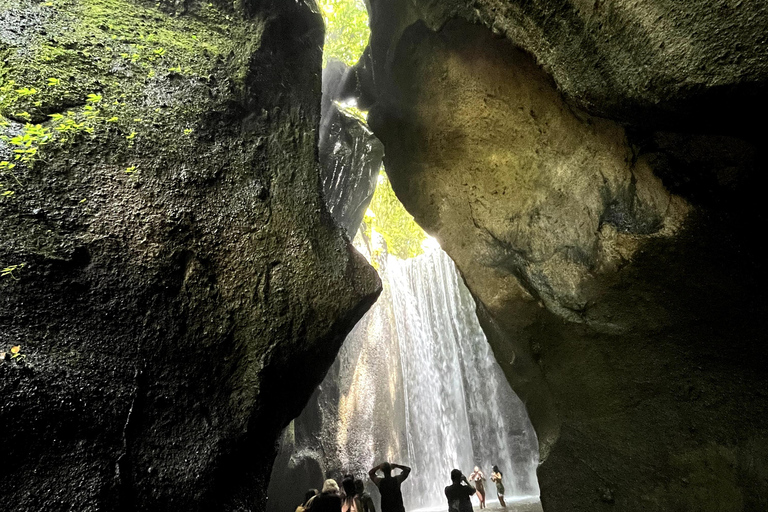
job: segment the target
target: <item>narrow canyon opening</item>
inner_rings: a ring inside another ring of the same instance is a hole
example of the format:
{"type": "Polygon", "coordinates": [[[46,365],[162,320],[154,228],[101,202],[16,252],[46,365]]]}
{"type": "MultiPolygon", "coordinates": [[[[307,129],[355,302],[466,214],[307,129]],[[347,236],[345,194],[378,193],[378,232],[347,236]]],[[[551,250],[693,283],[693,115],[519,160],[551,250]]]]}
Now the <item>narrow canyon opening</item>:
{"type": "Polygon", "coordinates": [[[539,461],[539,444],[523,403],[514,393],[496,359],[478,320],[475,301],[450,257],[441,249],[438,241],[425,233],[399,201],[390,184],[383,165],[385,149],[368,127],[365,100],[350,86],[369,40],[368,15],[363,0],[325,0],[318,2],[326,24],[322,108],[319,147],[324,196],[328,209],[358,250],[377,270],[384,286],[381,296],[347,337],[330,370],[299,416],[284,430],[270,480],[267,511],[276,512],[295,509],[308,489],[320,489],[328,477],[340,482],[346,474],[362,480],[379,511],[380,493],[367,475],[369,470],[385,460],[410,467],[413,471],[401,487],[406,510],[442,510],[447,505],[443,489],[451,483],[450,472],[456,467],[469,476],[477,466],[483,471],[487,506],[500,507],[495,485],[489,478],[494,465],[504,474],[504,495],[510,510],[540,510],[536,471],[539,461]]]}

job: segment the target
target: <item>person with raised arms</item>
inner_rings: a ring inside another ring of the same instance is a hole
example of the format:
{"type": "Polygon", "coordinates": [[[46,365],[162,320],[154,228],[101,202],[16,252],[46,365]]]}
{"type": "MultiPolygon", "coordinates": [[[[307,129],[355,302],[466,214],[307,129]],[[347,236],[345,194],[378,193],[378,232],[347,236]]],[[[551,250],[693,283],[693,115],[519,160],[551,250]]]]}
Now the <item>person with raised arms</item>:
{"type": "Polygon", "coordinates": [[[378,489],[381,495],[381,512],[405,512],[402,495],[400,487],[402,483],[410,475],[411,468],[401,465],[387,462],[383,462],[369,471],[369,476],[378,489]],[[391,474],[393,469],[399,469],[400,473],[395,476],[391,474]],[[377,474],[378,470],[382,472],[384,476],[380,478],[377,474]]]}

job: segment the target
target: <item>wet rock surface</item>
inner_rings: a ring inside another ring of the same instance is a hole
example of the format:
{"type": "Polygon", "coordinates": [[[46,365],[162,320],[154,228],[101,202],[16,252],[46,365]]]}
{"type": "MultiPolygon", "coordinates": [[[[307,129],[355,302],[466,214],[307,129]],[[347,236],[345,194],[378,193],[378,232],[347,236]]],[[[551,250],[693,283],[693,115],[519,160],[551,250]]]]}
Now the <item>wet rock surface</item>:
{"type": "Polygon", "coordinates": [[[345,90],[345,84],[350,81],[351,69],[340,61],[331,60],[323,71],[323,92],[319,138],[319,148],[324,198],[330,212],[336,222],[344,228],[349,238],[353,240],[375,191],[384,153],[383,145],[371,132],[363,120],[346,111],[338,104],[346,99],[348,94],[345,90]]]}
{"type": "Polygon", "coordinates": [[[54,0],[50,2],[0,1],[0,50],[3,54],[0,157],[16,167],[3,167],[0,182],[12,194],[0,198],[0,267],[19,266],[0,278],[0,351],[20,344],[24,359],[0,361],[0,422],[3,438],[0,472],[0,510],[27,511],[52,510],[262,510],[277,437],[291,418],[297,415],[332,362],[346,334],[375,299],[381,287],[374,271],[343,237],[322,203],[316,147],[319,116],[322,21],[305,3],[242,2],[234,10],[229,2],[161,4],[104,0],[54,0]]]}
{"type": "Polygon", "coordinates": [[[595,3],[509,2],[378,2],[373,2],[370,76],[375,84],[375,102],[368,121],[387,149],[385,164],[395,192],[418,221],[454,259],[478,302],[478,313],[498,359],[515,391],[524,400],[539,438],[542,459],[539,474],[544,510],[762,510],[768,501],[764,463],[756,462],[768,452],[768,402],[763,365],[767,358],[759,321],[766,313],[765,272],[754,237],[765,217],[759,210],[762,168],[755,145],[766,131],[746,132],[752,114],[764,111],[766,101],[748,92],[766,89],[764,46],[755,38],[765,25],[765,10],[757,5],[727,12],[721,2],[690,3],[673,10],[666,2],[595,3]],[[645,22],[647,12],[665,12],[655,27],[645,22]],[[720,17],[720,32],[706,31],[715,11],[720,17]],[[739,44],[733,61],[716,58],[739,44]],[[651,41],[664,42],[659,50],[648,50],[651,41]],[[734,107],[741,101],[751,104],[749,111],[734,107]],[[596,34],[612,35],[596,42],[596,34]]]}

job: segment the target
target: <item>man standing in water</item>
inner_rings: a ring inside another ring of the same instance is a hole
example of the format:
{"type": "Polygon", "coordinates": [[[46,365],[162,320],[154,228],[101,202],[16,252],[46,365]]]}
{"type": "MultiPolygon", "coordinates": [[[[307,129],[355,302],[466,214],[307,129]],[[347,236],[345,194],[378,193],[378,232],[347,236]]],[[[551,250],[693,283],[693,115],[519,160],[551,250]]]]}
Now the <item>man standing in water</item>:
{"type": "Polygon", "coordinates": [[[381,512],[405,512],[400,485],[408,476],[411,470],[409,467],[397,464],[391,464],[387,461],[369,470],[369,476],[378,489],[381,495],[381,512]],[[393,468],[402,470],[399,474],[393,477],[391,474],[393,468]],[[380,469],[384,475],[383,479],[376,474],[380,469]]]}
{"type": "Polygon", "coordinates": [[[469,497],[475,493],[476,489],[472,487],[466,477],[457,469],[452,469],[451,474],[452,485],[445,487],[445,494],[448,501],[449,512],[473,512],[473,507],[469,497]]]}

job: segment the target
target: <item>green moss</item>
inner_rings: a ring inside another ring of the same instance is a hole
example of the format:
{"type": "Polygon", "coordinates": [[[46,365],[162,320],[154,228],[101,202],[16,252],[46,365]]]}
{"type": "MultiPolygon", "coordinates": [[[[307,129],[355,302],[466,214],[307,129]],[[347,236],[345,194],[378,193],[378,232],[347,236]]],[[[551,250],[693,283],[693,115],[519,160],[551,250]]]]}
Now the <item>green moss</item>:
{"type": "MultiPolygon", "coordinates": [[[[119,0],[53,0],[43,3],[27,0],[0,0],[0,15],[8,19],[20,12],[33,24],[24,28],[25,36],[18,41],[2,41],[0,49],[4,62],[0,68],[0,130],[13,151],[20,150],[16,137],[27,137],[22,148],[28,157],[14,156],[18,174],[86,140],[97,138],[110,145],[109,159],[121,169],[137,169],[134,160],[155,147],[162,147],[163,153],[181,154],[195,144],[194,135],[200,114],[211,108],[212,97],[218,89],[223,99],[243,98],[250,54],[258,47],[263,27],[261,20],[245,21],[236,19],[208,4],[192,15],[171,16],[153,3],[119,0]],[[30,133],[44,131],[51,137],[29,139],[30,133]]],[[[7,184],[8,178],[0,168],[0,182],[7,184]]]]}

